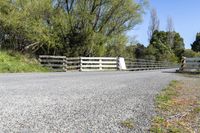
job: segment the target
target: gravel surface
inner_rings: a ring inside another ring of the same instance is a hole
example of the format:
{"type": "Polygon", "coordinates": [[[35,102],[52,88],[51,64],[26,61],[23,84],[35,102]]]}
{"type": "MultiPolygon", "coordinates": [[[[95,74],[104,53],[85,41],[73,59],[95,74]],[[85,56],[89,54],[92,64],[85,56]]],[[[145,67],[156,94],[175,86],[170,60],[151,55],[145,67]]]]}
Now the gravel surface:
{"type": "Polygon", "coordinates": [[[155,115],[153,101],[154,96],[172,80],[180,78],[179,76],[173,73],[158,71],[143,71],[141,72],[88,72],[86,73],[82,72],[54,73],[14,74],[0,74],[0,132],[10,133],[11,132],[20,132],[27,133],[31,132],[36,133],[44,132],[53,133],[64,133],[68,132],[73,133],[94,133],[109,132],[113,133],[120,132],[118,133],[134,132],[138,133],[147,132],[150,122],[151,117],[155,115]],[[130,129],[121,125],[122,122],[131,119],[134,123],[134,128],[130,129]]]}

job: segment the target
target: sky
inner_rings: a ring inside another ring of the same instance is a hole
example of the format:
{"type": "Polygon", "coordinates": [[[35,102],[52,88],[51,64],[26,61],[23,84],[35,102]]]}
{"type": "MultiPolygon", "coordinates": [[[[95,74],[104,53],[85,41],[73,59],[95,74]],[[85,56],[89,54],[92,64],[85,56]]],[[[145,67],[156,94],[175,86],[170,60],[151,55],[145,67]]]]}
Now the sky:
{"type": "Polygon", "coordinates": [[[133,31],[128,32],[128,36],[130,37],[134,37],[135,36],[137,41],[145,45],[146,47],[148,44],[148,37],[147,33],[150,21],[150,10],[151,8],[155,8],[157,10],[157,14],[160,21],[160,30],[166,30],[167,23],[167,19],[169,16],[172,17],[174,25],[175,31],[180,33],[181,37],[185,38],[184,39],[185,47],[187,48],[191,48],[191,46],[190,46],[195,39],[197,31],[198,32],[200,32],[200,0],[149,0],[149,9],[147,10],[145,15],[143,15],[143,22],[135,27],[133,31]]]}

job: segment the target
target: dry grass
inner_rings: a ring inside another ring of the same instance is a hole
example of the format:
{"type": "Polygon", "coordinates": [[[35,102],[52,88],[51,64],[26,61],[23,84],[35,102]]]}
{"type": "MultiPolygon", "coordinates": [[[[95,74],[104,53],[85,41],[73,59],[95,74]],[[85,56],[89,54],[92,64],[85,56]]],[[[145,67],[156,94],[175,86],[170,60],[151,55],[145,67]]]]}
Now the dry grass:
{"type": "Polygon", "coordinates": [[[158,116],[154,118],[150,131],[156,133],[199,133],[200,131],[200,79],[198,78],[188,78],[187,80],[181,81],[174,81],[164,90],[156,97],[156,101],[157,111],[159,115],[158,116]]]}

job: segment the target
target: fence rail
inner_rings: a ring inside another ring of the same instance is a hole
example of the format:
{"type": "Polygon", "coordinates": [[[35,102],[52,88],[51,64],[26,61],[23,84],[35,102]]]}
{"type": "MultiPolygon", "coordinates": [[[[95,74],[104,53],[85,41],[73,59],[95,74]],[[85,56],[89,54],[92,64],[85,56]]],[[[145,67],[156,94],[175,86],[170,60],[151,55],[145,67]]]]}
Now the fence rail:
{"type": "Polygon", "coordinates": [[[189,58],[183,57],[182,61],[182,65],[181,66],[180,71],[185,72],[200,72],[200,57],[198,58],[189,58]]]}
{"type": "Polygon", "coordinates": [[[66,57],[64,56],[52,56],[46,55],[43,55],[39,56],[39,61],[42,65],[46,67],[50,67],[54,69],[56,71],[66,71],[67,69],[66,57]]]}
{"type": "Polygon", "coordinates": [[[81,61],[80,57],[72,57],[70,58],[66,58],[67,70],[80,70],[81,68],[81,64],[80,66],[81,61]]]}
{"type": "Polygon", "coordinates": [[[107,71],[126,70],[130,71],[149,70],[162,69],[171,68],[173,67],[172,64],[171,64],[167,62],[162,62],[150,60],[140,59],[130,59],[126,58],[124,61],[124,58],[112,57],[72,57],[68,58],[64,56],[58,56],[40,55],[39,58],[40,63],[44,66],[53,68],[54,69],[57,71],[65,71],[69,70],[70,71],[74,70],[83,71],[107,71]]]}
{"type": "Polygon", "coordinates": [[[138,59],[125,59],[127,69],[130,70],[134,71],[135,70],[149,70],[162,69],[166,69],[172,67],[173,67],[173,65],[167,62],[156,61],[152,60],[138,59]]]}
{"type": "Polygon", "coordinates": [[[114,70],[118,70],[118,58],[104,57],[81,57],[81,71],[99,71],[114,70]]]}

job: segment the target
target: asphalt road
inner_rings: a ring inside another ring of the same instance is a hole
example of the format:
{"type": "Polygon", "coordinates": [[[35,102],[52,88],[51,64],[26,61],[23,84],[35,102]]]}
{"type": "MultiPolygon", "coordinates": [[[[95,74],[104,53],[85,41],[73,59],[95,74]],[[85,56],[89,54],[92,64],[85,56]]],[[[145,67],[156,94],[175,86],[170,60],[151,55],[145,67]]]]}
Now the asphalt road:
{"type": "Polygon", "coordinates": [[[27,133],[31,132],[35,133],[44,132],[52,133],[56,132],[71,133],[85,133],[110,132],[114,133],[119,132],[147,132],[151,118],[155,113],[153,101],[154,96],[172,80],[179,78],[177,74],[159,71],[144,71],[142,72],[86,72],[88,73],[80,72],[56,73],[12,74],[0,74],[0,132],[10,133],[11,132],[20,132],[27,133]],[[134,128],[131,129],[121,126],[121,123],[130,118],[134,123],[134,128]]]}

